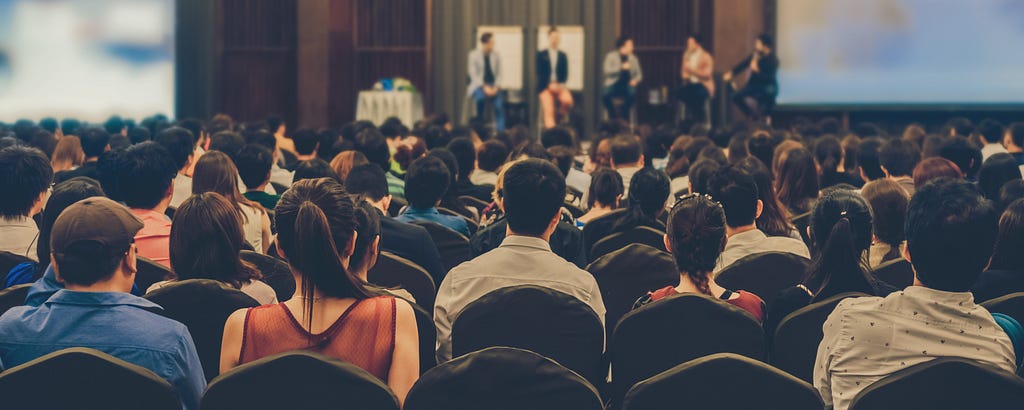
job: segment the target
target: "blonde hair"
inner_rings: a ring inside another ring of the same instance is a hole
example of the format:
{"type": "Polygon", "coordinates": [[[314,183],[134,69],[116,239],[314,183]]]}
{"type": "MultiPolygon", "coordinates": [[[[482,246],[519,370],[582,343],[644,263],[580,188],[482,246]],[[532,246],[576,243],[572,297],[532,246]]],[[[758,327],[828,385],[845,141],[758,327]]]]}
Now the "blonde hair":
{"type": "Polygon", "coordinates": [[[495,184],[495,189],[492,193],[492,199],[496,202],[500,202],[502,196],[503,182],[506,171],[513,165],[519,162],[525,161],[526,158],[515,159],[504,164],[498,174],[497,180],[495,184]]]}
{"type": "Polygon", "coordinates": [[[58,172],[72,169],[83,164],[85,160],[85,154],[82,148],[81,143],[79,138],[74,136],[65,136],[58,141],[54,150],[51,161],[51,166],[54,172],[58,172]]]}

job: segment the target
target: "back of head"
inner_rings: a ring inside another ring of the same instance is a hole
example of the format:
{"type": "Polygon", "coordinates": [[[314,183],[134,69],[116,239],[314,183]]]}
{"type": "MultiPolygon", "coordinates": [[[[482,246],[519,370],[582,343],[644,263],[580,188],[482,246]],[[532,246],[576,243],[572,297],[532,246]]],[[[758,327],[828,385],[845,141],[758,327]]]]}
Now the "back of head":
{"type": "Polygon", "coordinates": [[[135,127],[129,131],[128,135],[129,141],[133,144],[138,144],[147,141],[151,140],[151,135],[150,131],[146,128],[142,127],[135,127]]]}
{"type": "Polygon", "coordinates": [[[714,173],[708,181],[708,194],[723,206],[728,226],[735,228],[754,224],[758,206],[758,191],[756,183],[753,177],[734,166],[727,166],[714,173]]]}
{"type": "Polygon", "coordinates": [[[624,190],[621,174],[612,170],[605,168],[600,168],[591,175],[591,182],[589,187],[588,200],[588,207],[591,208],[599,204],[606,207],[615,207],[624,190]]]}
{"type": "Polygon", "coordinates": [[[982,151],[965,137],[955,137],[948,140],[941,146],[939,152],[940,156],[954,163],[961,171],[966,178],[971,179],[976,175],[982,164],[982,151]]]}
{"type": "Polygon", "coordinates": [[[164,147],[170,155],[172,160],[179,170],[186,166],[190,157],[194,154],[195,139],[190,131],[180,127],[172,127],[164,130],[157,134],[155,141],[164,147]]]}
{"type": "Polygon", "coordinates": [[[1024,200],[1019,199],[1009,204],[999,219],[999,226],[997,240],[989,269],[1006,270],[1016,272],[1024,272],[1024,252],[1020,252],[1024,247],[1024,200]]]}
{"type": "Polygon", "coordinates": [[[690,167],[689,173],[690,193],[708,193],[708,184],[712,176],[718,172],[721,166],[718,162],[707,159],[702,159],[690,167]]]}
{"type": "Polygon", "coordinates": [[[386,139],[380,131],[375,128],[367,128],[356,135],[355,142],[355,149],[365,155],[369,163],[378,165],[385,171],[390,169],[390,151],[386,139]]]}
{"type": "Polygon", "coordinates": [[[453,139],[446,147],[455,157],[458,165],[457,169],[458,175],[460,180],[468,179],[476,166],[476,149],[471,139],[463,137],[453,139]]]}
{"type": "Polygon", "coordinates": [[[649,167],[645,167],[636,172],[632,177],[630,183],[630,189],[628,194],[630,210],[636,210],[645,218],[655,218],[660,211],[664,209],[667,200],[670,194],[670,181],[667,175],[662,171],[649,167]]]}
{"type": "Polygon", "coordinates": [[[349,265],[352,270],[363,268],[370,269],[376,262],[375,258],[379,248],[373,247],[374,242],[380,237],[381,229],[380,215],[377,209],[365,201],[358,201],[355,205],[354,212],[355,224],[357,235],[349,265]]]}
{"type": "Polygon", "coordinates": [[[1004,153],[991,155],[982,165],[978,177],[978,184],[986,198],[993,199],[997,199],[1000,188],[1007,182],[1013,180],[1022,178],[1021,170],[1016,160],[1012,155],[1004,153]]]}
{"type": "Polygon", "coordinates": [[[103,129],[94,127],[90,127],[78,132],[76,135],[80,139],[83,151],[87,158],[99,157],[101,155],[106,151],[111,136],[103,129]]]}
{"type": "Polygon", "coordinates": [[[520,149],[514,151],[511,158],[520,159],[533,158],[538,159],[551,160],[547,152],[543,146],[537,143],[528,143],[520,146],[520,149]]]}
{"type": "Polygon", "coordinates": [[[811,236],[818,252],[805,280],[805,284],[815,292],[815,300],[820,300],[840,293],[856,291],[875,294],[875,282],[865,270],[862,255],[870,247],[872,240],[872,219],[869,205],[863,198],[851,190],[832,190],[818,201],[812,213],[810,224],[811,236]]]}
{"type": "Polygon", "coordinates": [[[42,199],[41,194],[48,190],[53,179],[53,171],[47,158],[40,150],[26,147],[13,146],[0,150],[0,193],[0,217],[4,220],[12,220],[29,215],[38,200],[42,199]]]}
{"type": "Polygon", "coordinates": [[[998,216],[992,202],[985,199],[974,185],[963,181],[944,179],[937,179],[918,190],[909,203],[906,224],[907,247],[917,278],[927,287],[948,292],[964,292],[969,290],[989,261],[997,235],[998,216]]]}
{"type": "Polygon", "coordinates": [[[781,201],[792,210],[801,208],[800,204],[817,197],[820,188],[817,170],[814,160],[810,152],[803,148],[796,148],[785,153],[776,174],[776,181],[778,188],[778,194],[781,201]]]}
{"type": "Polygon", "coordinates": [[[790,221],[791,216],[788,211],[779,200],[771,180],[771,176],[767,166],[755,157],[751,156],[736,163],[735,167],[752,176],[758,188],[758,197],[762,202],[762,214],[756,218],[758,227],[769,236],[789,236],[795,228],[790,221]]]}
{"type": "Polygon", "coordinates": [[[693,140],[693,138],[688,136],[680,136],[674,140],[669,149],[668,165],[666,167],[666,171],[671,178],[676,178],[686,176],[689,172],[690,167],[692,163],[686,153],[686,149],[693,140]]]}
{"type": "Polygon", "coordinates": [[[880,138],[869,138],[863,140],[858,147],[857,158],[857,164],[865,176],[870,180],[875,180],[885,177],[884,172],[881,168],[879,158],[879,154],[881,147],[884,143],[880,138]]]}
{"type": "Polygon", "coordinates": [[[273,152],[277,149],[277,139],[274,134],[270,132],[261,126],[260,128],[243,133],[243,136],[248,144],[253,144],[262,146],[273,152]]]}
{"type": "Polygon", "coordinates": [[[80,136],[82,124],[79,120],[72,118],[66,118],[60,121],[60,126],[61,130],[64,135],[71,135],[80,136]]]}
{"type": "Polygon", "coordinates": [[[356,166],[367,164],[379,166],[379,165],[370,163],[364,154],[358,151],[350,150],[339,152],[331,161],[330,165],[337,175],[342,183],[345,183],[352,168],[356,166]]]}
{"type": "Polygon", "coordinates": [[[232,160],[225,153],[218,151],[209,151],[198,160],[194,171],[192,185],[192,194],[198,194],[212,192],[220,194],[236,205],[242,199],[238,185],[238,171],[232,160]]]}
{"type": "Polygon", "coordinates": [[[911,142],[900,139],[892,139],[883,145],[879,152],[879,164],[893,177],[910,176],[914,168],[921,159],[920,150],[911,142]]]}
{"type": "Polygon", "coordinates": [[[268,181],[273,163],[273,152],[264,146],[256,144],[248,144],[240,150],[236,156],[234,161],[243,182],[248,189],[254,189],[261,186],[268,181]]]}
{"type": "Polygon", "coordinates": [[[66,208],[55,221],[51,229],[50,246],[55,264],[54,268],[63,283],[84,286],[89,286],[112,277],[124,263],[133,243],[135,234],[143,227],[143,223],[125,207],[107,198],[93,197],[75,203],[66,208]]]}
{"type": "Polygon", "coordinates": [[[759,159],[768,169],[771,174],[771,165],[773,162],[774,151],[778,143],[769,135],[760,134],[762,135],[755,135],[749,140],[747,145],[751,155],[759,159]]]}
{"type": "Polygon", "coordinates": [[[725,245],[726,235],[726,216],[722,206],[706,195],[698,194],[690,194],[681,198],[671,210],[669,214],[666,234],[668,238],[669,246],[678,270],[687,274],[705,294],[710,293],[708,286],[708,274],[713,271],[717,261],[725,245]]]}
{"type": "Polygon", "coordinates": [[[105,195],[98,181],[87,177],[75,177],[54,186],[53,191],[46,203],[41,220],[39,238],[37,242],[37,258],[44,271],[50,260],[50,231],[57,218],[66,208],[83,199],[91,197],[101,197],[105,195]]]}
{"type": "Polygon", "coordinates": [[[1002,184],[1004,185],[1000,188],[998,202],[1000,211],[1006,210],[1011,203],[1019,199],[1024,198],[1024,180],[1020,179],[1014,179],[1002,184]]]}
{"type": "Polygon", "coordinates": [[[309,160],[300,161],[296,166],[293,177],[293,183],[301,180],[325,178],[330,178],[340,183],[341,179],[335,170],[325,160],[318,158],[314,158],[309,160]]]}
{"type": "Polygon", "coordinates": [[[315,156],[326,161],[332,160],[338,153],[348,150],[354,150],[355,146],[353,142],[356,135],[366,128],[360,121],[352,124],[348,131],[351,137],[342,137],[339,133],[339,131],[332,128],[321,128],[317,133],[317,147],[315,151],[315,156]]]}
{"type": "Polygon", "coordinates": [[[570,148],[558,145],[548,148],[547,151],[548,156],[564,176],[568,176],[573,166],[574,161],[573,152],[570,148]]]}
{"type": "Polygon", "coordinates": [[[385,172],[377,166],[373,164],[364,164],[352,168],[349,172],[346,183],[346,187],[349,193],[367,198],[371,201],[375,202],[379,201],[390,194],[385,172]]]}
{"type": "Polygon", "coordinates": [[[561,127],[554,127],[543,131],[541,135],[541,144],[546,148],[550,148],[556,146],[562,146],[572,148],[576,145],[572,134],[567,128],[561,127]]]}
{"type": "Polygon", "coordinates": [[[869,203],[873,217],[873,234],[883,242],[892,246],[899,246],[905,238],[904,229],[907,207],[910,199],[907,193],[899,183],[889,179],[879,179],[865,184],[860,192],[863,198],[869,203]]]}
{"type": "Polygon", "coordinates": [[[244,264],[238,256],[245,242],[241,222],[235,209],[229,200],[216,193],[208,192],[191,196],[182,203],[175,212],[169,240],[171,267],[178,280],[195,279],[211,279],[228,283],[237,289],[250,281],[260,278],[259,272],[252,267],[244,264]]]}
{"type": "Polygon", "coordinates": [[[635,166],[641,159],[643,155],[642,150],[642,145],[638,137],[630,135],[621,135],[611,140],[611,159],[614,167],[631,166],[635,166]]]}
{"type": "Polygon", "coordinates": [[[151,141],[129,147],[117,159],[112,169],[101,170],[101,177],[105,187],[108,183],[112,183],[118,188],[109,192],[111,198],[123,202],[130,208],[149,210],[155,208],[169,195],[173,180],[176,176],[179,169],[173,161],[168,151],[157,142],[151,141]]]}
{"type": "Polygon", "coordinates": [[[212,151],[218,151],[226,154],[229,158],[233,158],[246,143],[244,137],[237,133],[232,131],[224,131],[212,135],[210,139],[209,147],[208,149],[212,151]]]}
{"type": "Polygon", "coordinates": [[[115,115],[111,117],[104,123],[104,130],[110,134],[114,134],[121,133],[125,128],[125,124],[124,120],[120,117],[115,115]]]}
{"type": "Polygon", "coordinates": [[[563,202],[566,188],[564,176],[550,162],[537,159],[527,159],[514,164],[504,171],[502,190],[503,205],[510,230],[516,234],[532,236],[541,236],[559,213],[563,202]]]}
{"type": "Polygon", "coordinates": [[[28,145],[44,152],[47,157],[52,157],[58,141],[53,134],[40,128],[34,128],[34,130],[31,134],[28,141],[28,145]]]}
{"type": "Polygon", "coordinates": [[[975,129],[973,124],[969,119],[962,117],[953,117],[947,121],[945,128],[949,131],[946,135],[967,137],[973,133],[975,129]]]}
{"type": "Polygon", "coordinates": [[[300,155],[313,155],[316,149],[319,137],[314,129],[304,128],[294,132],[291,137],[293,141],[296,153],[300,155]]]}
{"type": "Polygon", "coordinates": [[[444,148],[451,140],[451,135],[443,126],[433,125],[426,128],[423,132],[422,138],[424,139],[427,149],[430,150],[437,148],[444,148]]]}
{"type": "Polygon", "coordinates": [[[509,149],[505,144],[497,140],[488,140],[482,145],[478,154],[478,165],[481,170],[491,172],[497,172],[507,160],[509,155],[509,149]]]}
{"type": "Polygon", "coordinates": [[[379,129],[383,136],[388,139],[401,138],[406,137],[409,133],[409,129],[399,121],[385,121],[385,123],[380,126],[379,129]]]}
{"type": "Polygon", "coordinates": [[[1006,133],[1009,134],[1009,138],[1012,143],[1018,147],[1024,147],[1024,122],[1015,122],[1006,129],[1006,133]]]}
{"type": "Polygon", "coordinates": [[[963,175],[960,168],[952,162],[944,158],[938,157],[931,157],[920,162],[914,169],[912,175],[914,182],[915,188],[919,188],[933,179],[945,177],[945,178],[962,179],[963,175]]]}
{"type": "Polygon", "coordinates": [[[56,133],[59,128],[59,122],[55,118],[51,117],[47,117],[40,120],[38,124],[39,127],[51,133],[56,133]]]}
{"type": "Polygon", "coordinates": [[[843,159],[843,150],[842,145],[839,139],[831,135],[827,135],[818,139],[814,144],[814,155],[821,167],[823,172],[836,172],[843,159]]]}
{"type": "Polygon", "coordinates": [[[78,166],[84,163],[85,155],[78,137],[72,136],[65,136],[60,139],[55,148],[51,161],[54,167],[61,166],[78,166]]]}
{"type": "Polygon", "coordinates": [[[1005,134],[1005,128],[1002,123],[993,119],[984,119],[979,125],[977,129],[985,142],[991,144],[998,144],[1002,142],[1005,134]]]}
{"type": "Polygon", "coordinates": [[[411,207],[418,209],[434,208],[450,187],[451,181],[451,175],[448,168],[440,158],[433,156],[425,156],[413,162],[407,172],[405,182],[405,195],[411,207]]]}

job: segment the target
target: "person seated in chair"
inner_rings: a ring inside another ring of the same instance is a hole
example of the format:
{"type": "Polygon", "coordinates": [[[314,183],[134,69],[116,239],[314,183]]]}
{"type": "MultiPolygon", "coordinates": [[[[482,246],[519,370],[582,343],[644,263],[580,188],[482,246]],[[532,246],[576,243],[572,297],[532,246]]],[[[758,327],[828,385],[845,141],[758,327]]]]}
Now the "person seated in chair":
{"type": "Polygon", "coordinates": [[[1024,292],[1024,254],[1021,250],[1024,245],[1024,199],[1019,199],[1012,202],[1003,213],[999,221],[999,229],[995,249],[990,263],[985,272],[981,274],[971,289],[976,301],[986,301],[1017,292],[1024,292]]]}
{"type": "Polygon", "coordinates": [[[643,79],[642,71],[639,60],[634,53],[634,40],[627,36],[621,36],[616,41],[616,49],[606,53],[603,64],[604,87],[602,93],[602,101],[610,119],[628,119],[636,96],[636,87],[643,79]],[[615,108],[615,99],[621,99],[622,103],[617,111],[615,108]]]}
{"type": "Polygon", "coordinates": [[[783,252],[790,253],[809,259],[811,255],[803,241],[789,237],[774,236],[770,237],[757,228],[755,220],[760,215],[763,205],[759,199],[757,186],[753,177],[734,166],[726,166],[709,178],[707,193],[722,204],[726,214],[728,242],[715,267],[716,275],[734,262],[748,255],[766,252],[783,252]]]}
{"type": "Polygon", "coordinates": [[[500,88],[501,80],[501,59],[499,54],[494,50],[495,44],[493,33],[487,32],[481,34],[479,47],[471,51],[468,57],[468,71],[470,83],[467,89],[467,95],[473,99],[476,106],[477,117],[483,117],[486,101],[491,100],[494,112],[496,131],[500,132],[505,130],[505,119],[503,99],[500,88]]]}
{"type": "MultiPolygon", "coordinates": [[[[657,219],[663,212],[670,193],[670,181],[667,175],[662,171],[649,167],[641,169],[632,175],[632,188],[629,192],[627,204],[624,212],[619,215],[593,219],[583,228],[584,243],[585,249],[589,252],[597,242],[610,235],[628,230],[643,225],[663,232],[665,225],[657,219]]],[[[589,255],[591,261],[603,255],[589,255]]]]}
{"type": "Polygon", "coordinates": [[[265,192],[266,187],[270,182],[273,163],[273,152],[265,147],[254,144],[249,144],[241,149],[234,159],[241,179],[247,190],[244,194],[245,198],[259,204],[264,208],[271,211],[275,208],[280,198],[280,193],[272,195],[265,192]]]}
{"type": "Polygon", "coordinates": [[[451,184],[451,176],[448,169],[442,160],[433,156],[427,156],[413,161],[407,172],[405,194],[410,206],[404,212],[395,219],[402,222],[424,221],[436,223],[446,227],[467,237],[471,236],[466,220],[460,217],[441,214],[437,208],[451,184]]]}
{"type": "Polygon", "coordinates": [[[680,274],[680,283],[676,286],[671,286],[654,291],[643,297],[634,304],[634,309],[646,304],[674,295],[684,293],[695,293],[707,295],[744,309],[760,322],[764,319],[765,305],[759,296],[742,290],[738,291],[727,290],[716,283],[711,273],[726,242],[726,217],[722,206],[706,195],[698,194],[688,194],[679,200],[670,212],[665,244],[672,254],[680,274]]]}
{"type": "Polygon", "coordinates": [[[1016,371],[1018,358],[1015,354],[1015,344],[1024,343],[1020,324],[1008,316],[991,313],[976,303],[970,289],[989,262],[996,240],[998,215],[993,204],[982,196],[976,187],[966,182],[942,178],[922,187],[911,199],[906,223],[907,245],[902,255],[913,264],[914,285],[884,297],[847,298],[839,303],[823,325],[824,335],[817,350],[813,380],[825,404],[837,410],[846,410],[858,393],[871,384],[891,374],[940,357],[958,357],[971,360],[1012,373],[1016,371]]]}
{"type": "Polygon", "coordinates": [[[37,259],[37,243],[40,232],[33,217],[42,212],[54,177],[52,169],[44,153],[36,149],[15,146],[0,150],[0,191],[4,192],[0,205],[0,250],[31,259],[37,259]]]}
{"type": "Polygon", "coordinates": [[[135,236],[145,226],[129,209],[107,198],[94,197],[85,199],[67,208],[57,219],[51,232],[51,256],[56,277],[66,288],[57,291],[39,306],[16,306],[0,317],[0,368],[9,369],[54,352],[72,347],[84,347],[98,350],[153,372],[173,385],[186,410],[199,409],[199,402],[207,383],[191,335],[184,325],[155,313],[161,309],[158,305],[128,293],[132,288],[137,270],[135,236]]]}
{"type": "Polygon", "coordinates": [[[557,118],[566,119],[574,104],[572,94],[566,86],[568,75],[568,61],[566,53],[558,49],[560,42],[560,34],[556,27],[551,27],[548,32],[548,49],[537,52],[536,61],[536,68],[539,98],[543,113],[544,128],[551,128],[557,125],[555,104],[558,103],[557,118]]]}

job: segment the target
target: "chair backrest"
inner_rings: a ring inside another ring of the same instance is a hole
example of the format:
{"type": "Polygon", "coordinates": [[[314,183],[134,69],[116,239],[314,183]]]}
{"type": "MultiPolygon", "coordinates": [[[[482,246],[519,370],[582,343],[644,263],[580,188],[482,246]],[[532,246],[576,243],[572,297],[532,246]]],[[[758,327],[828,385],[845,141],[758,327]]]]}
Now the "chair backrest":
{"type": "MultiPolygon", "coordinates": [[[[33,262],[33,260],[25,256],[4,251],[0,251],[0,279],[4,279],[10,270],[22,263],[29,262],[33,262]]],[[[3,282],[0,282],[0,286],[3,286],[3,282]]]]}
{"type": "Polygon", "coordinates": [[[604,342],[604,330],[598,317],[591,308],[575,297],[552,289],[536,286],[527,285],[503,288],[493,291],[466,306],[459,314],[452,327],[452,357],[494,346],[507,346],[529,350],[550,358],[596,383],[605,377],[601,367],[604,342]]]}
{"type": "Polygon", "coordinates": [[[468,207],[472,207],[480,211],[488,207],[490,204],[473,196],[464,195],[457,197],[463,205],[468,207]]]}
{"type": "Polygon", "coordinates": [[[586,211],[578,206],[572,203],[568,202],[564,202],[562,206],[567,210],[574,219],[580,217],[586,213],[586,211]]]}
{"type": "Polygon", "coordinates": [[[408,206],[408,202],[402,198],[396,197],[392,197],[389,207],[387,211],[388,216],[392,217],[396,217],[400,214],[402,209],[408,206]]]}
{"type": "Polygon", "coordinates": [[[879,264],[874,270],[874,275],[880,280],[900,289],[904,288],[913,284],[914,275],[911,263],[901,258],[879,264]]]}
{"type": "Polygon", "coordinates": [[[813,386],[780,370],[756,360],[730,353],[719,353],[686,362],[634,385],[625,396],[623,409],[630,410],[663,409],[666,403],[676,402],[688,408],[719,409],[756,409],[819,410],[824,407],[819,394],[813,386]]]}
{"type": "Polygon", "coordinates": [[[275,182],[270,182],[271,185],[274,189],[277,195],[282,195],[290,188],[282,184],[275,182]]]}
{"type": "Polygon", "coordinates": [[[399,410],[398,400],[384,382],[355,365],[324,355],[307,351],[294,351],[266,357],[237,367],[223,374],[210,383],[201,403],[202,410],[235,409],[311,409],[337,408],[399,410]]]}
{"type": "Polygon", "coordinates": [[[442,225],[436,223],[424,221],[414,221],[413,224],[424,227],[428,232],[437,247],[445,269],[449,270],[470,259],[470,251],[469,240],[461,234],[442,225]]]}
{"type": "Polygon", "coordinates": [[[1014,407],[1024,402],[1024,380],[1010,373],[969,360],[952,357],[943,357],[904,369],[875,382],[862,390],[853,398],[850,409],[855,410],[881,409],[989,409],[1014,407]]]}
{"type": "Polygon", "coordinates": [[[146,294],[145,298],[161,306],[163,310],[156,313],[186,325],[191,335],[208,381],[212,380],[219,372],[220,356],[224,326],[227,319],[235,310],[258,306],[258,302],[248,295],[221,282],[207,279],[193,279],[174,282],[146,294]]]}
{"type": "Polygon", "coordinates": [[[668,369],[677,364],[715,353],[734,353],[761,360],[765,357],[765,339],[763,329],[756,319],[743,309],[705,295],[695,294],[683,294],[672,296],[646,305],[623,316],[616,326],[612,334],[609,348],[613,375],[611,397],[614,402],[619,403],[629,388],[638,382],[668,369]]]}
{"type": "Polygon", "coordinates": [[[392,288],[399,287],[409,292],[415,300],[416,304],[432,312],[436,293],[436,288],[433,280],[426,270],[413,262],[389,252],[381,252],[376,264],[367,274],[368,282],[386,288],[392,288]]]}
{"type": "Polygon", "coordinates": [[[415,316],[419,341],[420,373],[421,375],[437,365],[435,352],[436,348],[436,329],[432,315],[432,308],[428,310],[411,303],[415,316]]]}
{"type": "Polygon", "coordinates": [[[791,253],[779,252],[765,252],[746,256],[738,260],[720,272],[715,279],[718,284],[728,289],[748,291],[759,296],[769,305],[779,292],[787,288],[797,285],[803,277],[810,263],[808,259],[791,253]]]}
{"type": "Polygon", "coordinates": [[[981,305],[991,312],[1005,314],[1015,319],[1020,323],[1024,323],[1024,292],[1013,293],[983,302],[981,305]]]}
{"type": "Polygon", "coordinates": [[[32,284],[22,284],[13,286],[0,290],[0,315],[1,315],[11,308],[24,305],[29,290],[32,284]]]}
{"type": "Polygon", "coordinates": [[[565,409],[596,410],[603,409],[601,399],[596,389],[581,376],[549,359],[530,351],[507,347],[493,347],[462,356],[440,365],[423,375],[411,389],[405,403],[404,410],[465,409],[487,409],[502,410],[523,409],[558,410],[565,409]]]}
{"type": "Polygon", "coordinates": [[[3,408],[62,409],[172,409],[181,410],[182,404],[173,386],[167,381],[145,368],[121,360],[100,351],[84,348],[71,348],[51,353],[0,373],[0,394],[3,408]]]}
{"type": "Polygon", "coordinates": [[[809,249],[813,249],[813,242],[809,236],[807,228],[809,227],[812,212],[807,212],[802,214],[793,216],[791,220],[800,235],[802,239],[809,249]]]}
{"type": "Polygon", "coordinates": [[[595,277],[601,291],[606,310],[605,318],[606,334],[610,335],[619,319],[631,310],[636,301],[651,291],[678,284],[680,276],[671,255],[667,253],[643,244],[632,244],[600,257],[585,269],[595,277]]]}
{"type": "Polygon", "coordinates": [[[437,209],[441,214],[445,215],[458,217],[464,220],[469,230],[471,236],[477,232],[479,228],[479,224],[474,220],[470,218],[465,215],[458,213],[457,211],[442,207],[438,207],[437,209]]]}
{"type": "Polygon", "coordinates": [[[285,301],[291,298],[294,294],[296,290],[295,282],[290,267],[285,261],[272,256],[265,255],[250,251],[241,251],[240,258],[254,265],[261,273],[263,277],[261,281],[267,284],[275,291],[278,301],[285,301]]]}
{"type": "MultiPolygon", "coordinates": [[[[837,295],[801,308],[788,315],[780,321],[778,326],[774,331],[771,356],[771,363],[776,367],[796,377],[808,382],[813,382],[813,368],[816,358],[817,349],[823,337],[822,326],[839,302],[848,297],[854,297],[871,296],[866,294],[857,292],[850,292],[837,295]]],[[[767,331],[772,332],[772,328],[767,331]]]]}
{"type": "Polygon", "coordinates": [[[610,235],[596,242],[592,247],[589,254],[592,261],[602,256],[622,248],[628,245],[637,243],[646,245],[659,250],[666,251],[664,243],[664,239],[665,233],[656,229],[644,226],[637,226],[630,229],[610,235]]]}
{"type": "Polygon", "coordinates": [[[172,273],[169,268],[148,258],[137,256],[137,269],[135,281],[136,286],[140,291],[144,292],[152,285],[157,282],[167,280],[172,277],[172,273]]]}

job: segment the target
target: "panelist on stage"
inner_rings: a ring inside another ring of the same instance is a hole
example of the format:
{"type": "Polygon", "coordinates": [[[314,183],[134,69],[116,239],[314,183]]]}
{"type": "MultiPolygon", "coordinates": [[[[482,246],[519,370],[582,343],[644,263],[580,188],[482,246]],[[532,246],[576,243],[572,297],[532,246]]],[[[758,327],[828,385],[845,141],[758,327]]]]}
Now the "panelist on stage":
{"type": "Polygon", "coordinates": [[[468,65],[467,72],[470,79],[470,83],[467,89],[467,95],[472,97],[476,105],[476,116],[483,117],[486,100],[491,100],[494,111],[495,125],[497,131],[503,131],[505,127],[505,119],[503,107],[503,98],[500,92],[500,56],[494,49],[495,43],[493,34],[488,32],[481,35],[479,47],[471,51],[468,56],[468,65]]]}
{"type": "Polygon", "coordinates": [[[634,102],[636,93],[636,87],[643,79],[642,70],[638,59],[634,53],[634,42],[629,36],[621,36],[616,41],[617,49],[610,52],[606,55],[603,65],[604,85],[602,96],[603,103],[610,119],[622,118],[628,119],[630,110],[634,102]],[[613,101],[618,98],[624,101],[620,107],[621,112],[616,112],[613,101]]]}
{"type": "Polygon", "coordinates": [[[548,33],[548,49],[539,51],[536,57],[536,68],[539,98],[543,113],[544,127],[549,129],[557,125],[555,103],[558,102],[558,118],[565,119],[574,104],[572,93],[566,87],[568,75],[568,62],[566,53],[558,49],[560,41],[560,35],[556,28],[552,27],[548,33]]]}
{"type": "Polygon", "coordinates": [[[726,72],[723,78],[728,83],[734,76],[748,70],[750,71],[750,76],[746,86],[739,90],[733,97],[733,101],[746,116],[753,120],[758,120],[768,117],[773,109],[778,92],[777,72],[779,65],[779,61],[773,49],[774,45],[771,35],[761,34],[755,41],[755,52],[735,66],[731,72],[726,72]]]}
{"type": "Polygon", "coordinates": [[[707,117],[705,110],[705,105],[710,96],[714,95],[715,87],[713,78],[714,64],[713,57],[705,50],[702,38],[695,33],[687,39],[687,48],[683,56],[681,67],[681,75],[683,83],[679,92],[679,97],[686,107],[685,119],[692,119],[702,122],[706,121],[707,117]]]}

